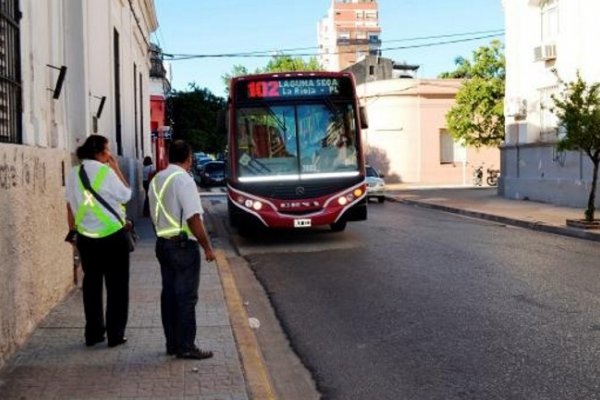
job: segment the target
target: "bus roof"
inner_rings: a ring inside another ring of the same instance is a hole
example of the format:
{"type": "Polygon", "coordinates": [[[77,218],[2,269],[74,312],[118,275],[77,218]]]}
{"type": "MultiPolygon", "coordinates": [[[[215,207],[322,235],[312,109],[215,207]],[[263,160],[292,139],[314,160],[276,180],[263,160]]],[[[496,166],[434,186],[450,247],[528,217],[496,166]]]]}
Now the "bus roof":
{"type": "Polygon", "coordinates": [[[277,101],[321,98],[325,97],[343,99],[351,99],[355,97],[355,83],[354,76],[348,72],[308,71],[306,72],[280,72],[239,76],[232,79],[230,89],[230,99],[237,103],[242,102],[250,102],[268,100],[277,101]]]}
{"type": "Polygon", "coordinates": [[[233,86],[237,81],[258,80],[276,78],[335,78],[348,77],[353,79],[353,75],[348,72],[340,72],[318,71],[295,71],[293,72],[277,72],[269,73],[251,74],[234,77],[231,82],[233,86]]]}

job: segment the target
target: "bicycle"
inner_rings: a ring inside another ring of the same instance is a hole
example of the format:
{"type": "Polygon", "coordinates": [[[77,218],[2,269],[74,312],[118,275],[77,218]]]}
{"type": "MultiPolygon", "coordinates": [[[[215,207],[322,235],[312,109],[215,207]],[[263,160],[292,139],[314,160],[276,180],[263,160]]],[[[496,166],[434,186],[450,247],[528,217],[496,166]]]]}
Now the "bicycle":
{"type": "Polygon", "coordinates": [[[486,183],[490,186],[497,186],[499,177],[500,175],[500,171],[501,170],[488,168],[487,173],[488,175],[486,179],[486,183]]]}

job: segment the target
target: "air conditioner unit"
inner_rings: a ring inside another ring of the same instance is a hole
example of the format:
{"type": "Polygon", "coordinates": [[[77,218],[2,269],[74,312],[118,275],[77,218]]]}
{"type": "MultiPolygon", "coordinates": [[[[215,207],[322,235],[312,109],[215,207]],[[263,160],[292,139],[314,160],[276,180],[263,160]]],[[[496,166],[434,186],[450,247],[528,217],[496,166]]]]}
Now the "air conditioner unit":
{"type": "Polygon", "coordinates": [[[557,50],[555,44],[543,44],[534,48],[534,61],[546,61],[556,59],[557,55],[557,50]]]}
{"type": "Polygon", "coordinates": [[[518,120],[526,118],[527,114],[527,100],[518,97],[514,97],[506,100],[505,107],[505,115],[508,117],[512,117],[518,120]]]}

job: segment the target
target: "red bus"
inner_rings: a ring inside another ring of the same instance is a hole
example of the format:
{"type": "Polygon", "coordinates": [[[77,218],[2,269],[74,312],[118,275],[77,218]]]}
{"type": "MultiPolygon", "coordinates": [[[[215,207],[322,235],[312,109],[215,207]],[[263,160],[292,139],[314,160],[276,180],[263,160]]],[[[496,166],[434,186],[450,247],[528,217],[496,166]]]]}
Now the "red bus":
{"type": "Polygon", "coordinates": [[[343,231],[348,221],[365,220],[367,216],[365,170],[361,129],[367,127],[363,109],[359,108],[353,76],[348,73],[314,72],[295,72],[252,75],[232,78],[229,103],[228,182],[227,186],[229,219],[232,226],[247,232],[257,226],[272,228],[305,228],[328,225],[335,231],[343,231]]]}

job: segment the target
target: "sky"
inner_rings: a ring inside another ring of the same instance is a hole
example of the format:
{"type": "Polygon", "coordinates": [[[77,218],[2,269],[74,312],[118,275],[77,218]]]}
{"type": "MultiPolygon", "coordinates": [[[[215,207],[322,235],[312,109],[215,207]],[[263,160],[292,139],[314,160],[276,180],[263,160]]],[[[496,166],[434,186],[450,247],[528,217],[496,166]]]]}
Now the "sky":
{"type": "MultiPolygon", "coordinates": [[[[266,51],[313,47],[301,53],[317,53],[317,22],[327,14],[331,0],[154,0],[159,26],[152,39],[161,46],[165,54],[215,54],[266,51]]],[[[378,0],[381,32],[382,49],[403,46],[481,36],[486,34],[423,40],[400,40],[423,37],[500,30],[504,28],[504,17],[501,0],[378,0]]],[[[221,76],[232,71],[234,64],[244,65],[251,71],[266,65],[269,58],[235,58],[204,58],[171,62],[173,90],[186,90],[191,81],[219,96],[224,96],[225,88],[221,76]]],[[[382,55],[397,62],[420,65],[418,78],[434,78],[441,72],[452,70],[456,56],[470,58],[476,48],[489,44],[493,37],[467,42],[409,49],[384,50],[382,55]]]]}

